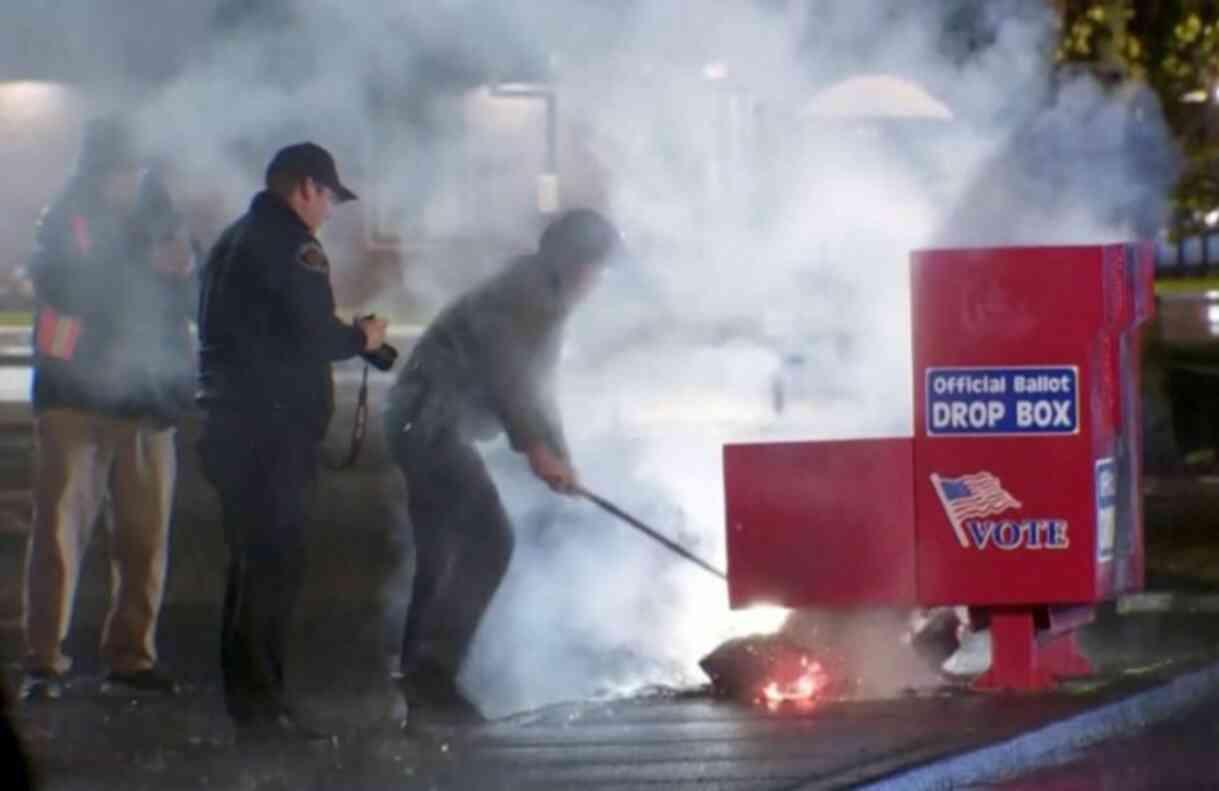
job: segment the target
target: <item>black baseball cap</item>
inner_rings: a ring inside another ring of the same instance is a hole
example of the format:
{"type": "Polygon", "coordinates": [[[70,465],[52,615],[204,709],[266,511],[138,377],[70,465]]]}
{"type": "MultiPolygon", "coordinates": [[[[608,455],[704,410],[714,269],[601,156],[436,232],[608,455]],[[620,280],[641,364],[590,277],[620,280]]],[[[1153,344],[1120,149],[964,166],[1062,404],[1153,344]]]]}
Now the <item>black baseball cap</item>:
{"type": "Polygon", "coordinates": [[[266,169],[266,178],[269,183],[274,174],[284,173],[300,177],[306,177],[329,188],[339,203],[358,199],[357,195],[340,182],[334,158],[326,149],[312,142],[303,142],[282,148],[274,156],[266,169]]]}

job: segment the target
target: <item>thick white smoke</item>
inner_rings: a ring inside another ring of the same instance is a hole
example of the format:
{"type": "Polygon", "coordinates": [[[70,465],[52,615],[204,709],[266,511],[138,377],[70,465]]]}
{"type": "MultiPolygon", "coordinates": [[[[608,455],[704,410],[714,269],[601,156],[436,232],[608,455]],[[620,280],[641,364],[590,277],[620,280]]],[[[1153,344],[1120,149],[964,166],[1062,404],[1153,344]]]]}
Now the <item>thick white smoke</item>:
{"type": "MultiPolygon", "coordinates": [[[[561,198],[605,209],[623,228],[637,260],[613,273],[574,319],[562,371],[562,406],[575,459],[587,484],[718,565],[725,564],[720,453],[723,442],[751,437],[814,438],[901,435],[911,431],[907,255],[930,244],[1097,243],[1154,230],[1173,171],[1171,145],[1153,98],[1104,91],[1091,77],[1052,78],[1055,15],[1039,3],[1011,0],[736,2],[512,2],[361,3],[315,0],[280,4],[186,69],[140,115],[147,140],[182,162],[184,182],[223,201],[226,219],[258,188],[263,163],[278,145],[308,136],[332,148],[371,214],[339,212],[327,235],[340,277],[368,224],[385,224],[410,243],[437,237],[480,239],[459,255],[410,244],[400,299],[381,293],[378,305],[415,304],[431,310],[536,238],[535,179],[545,167],[544,103],[496,98],[481,84],[514,77],[521,63],[544,64],[557,95],[561,198]]],[[[486,448],[520,532],[514,565],[482,631],[465,678],[474,693],[493,713],[651,683],[697,680],[696,661],[736,628],[722,584],[580,501],[558,501],[527,475],[521,459],[499,444],[486,448]]]]}
{"type": "MultiPolygon", "coordinates": [[[[941,35],[953,5],[918,4],[918,13],[881,4],[818,2],[769,11],[753,6],[718,7],[715,19],[699,23],[697,3],[653,3],[636,5],[632,28],[613,49],[562,70],[561,105],[587,130],[585,144],[608,179],[609,209],[635,244],[639,271],[616,272],[576,318],[565,369],[563,406],[584,480],[721,566],[724,561],[720,450],[724,442],[749,438],[822,438],[909,434],[911,403],[907,257],[910,250],[930,245],[1090,243],[1128,239],[1156,221],[1173,175],[1171,145],[1155,104],[1107,94],[1088,76],[1050,83],[1054,16],[1029,4],[991,4],[991,17],[974,20],[987,35],[975,51],[952,52],[941,35]],[[822,93],[831,81],[858,75],[893,75],[925,87],[952,115],[918,119],[856,117],[822,93]]],[[[728,613],[723,585],[586,505],[572,504],[549,516],[556,537],[520,547],[517,564],[482,637],[470,681],[501,708],[643,683],[697,680],[695,661],[735,631],[755,626],[728,613]]],[[[522,479],[518,509],[541,489],[522,479]]],[[[900,652],[894,633],[875,652],[900,652]]]]}

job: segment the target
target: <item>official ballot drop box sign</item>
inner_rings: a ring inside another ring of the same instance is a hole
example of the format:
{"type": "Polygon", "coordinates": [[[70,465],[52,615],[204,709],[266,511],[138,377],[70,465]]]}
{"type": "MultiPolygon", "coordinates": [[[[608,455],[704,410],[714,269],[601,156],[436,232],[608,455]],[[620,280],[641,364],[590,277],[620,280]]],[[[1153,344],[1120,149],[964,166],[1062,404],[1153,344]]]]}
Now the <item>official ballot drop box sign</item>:
{"type": "Polygon", "coordinates": [[[1140,478],[1139,328],[1153,313],[1153,260],[1148,245],[1106,246],[928,250],[911,255],[914,434],[913,438],[731,445],[724,449],[730,596],[735,607],[764,599],[792,606],[854,603],[1007,605],[1089,603],[1143,587],[1140,478]]]}

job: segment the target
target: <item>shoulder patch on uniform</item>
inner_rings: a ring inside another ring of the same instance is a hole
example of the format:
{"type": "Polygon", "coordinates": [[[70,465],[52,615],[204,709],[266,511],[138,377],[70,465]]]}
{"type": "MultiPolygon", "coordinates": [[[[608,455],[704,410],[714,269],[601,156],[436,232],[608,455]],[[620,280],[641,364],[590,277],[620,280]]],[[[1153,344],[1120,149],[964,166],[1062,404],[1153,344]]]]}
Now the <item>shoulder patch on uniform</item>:
{"type": "Polygon", "coordinates": [[[329,270],[328,260],[321,246],[316,242],[310,241],[302,244],[297,253],[297,260],[300,265],[309,271],[322,274],[327,274],[329,270]]]}

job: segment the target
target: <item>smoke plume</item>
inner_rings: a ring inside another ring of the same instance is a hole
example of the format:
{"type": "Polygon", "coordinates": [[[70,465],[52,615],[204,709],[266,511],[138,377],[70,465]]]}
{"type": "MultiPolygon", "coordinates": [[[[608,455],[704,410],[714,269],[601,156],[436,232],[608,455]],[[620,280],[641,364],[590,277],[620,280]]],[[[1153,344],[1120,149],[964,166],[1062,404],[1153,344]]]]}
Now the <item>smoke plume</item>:
{"type": "MultiPolygon", "coordinates": [[[[407,252],[402,277],[351,298],[419,320],[537,238],[539,175],[557,165],[561,202],[603,208],[622,227],[634,254],[574,316],[563,361],[561,402],[576,463],[586,484],[721,567],[725,561],[720,453],[723,443],[748,438],[838,438],[908,434],[912,430],[907,253],[926,246],[1105,242],[1155,233],[1175,166],[1173,148],[1153,95],[1051,68],[1057,20],[1047,6],[1019,0],[908,2],[841,0],[715,3],[682,1],[356,3],[316,0],[300,3],[224,4],[221,31],[138,114],[146,141],[180,163],[182,181],[220,201],[229,218],[242,208],[272,150],[293,139],[313,138],[335,151],[342,174],[366,198],[325,232],[339,280],[371,234],[395,238],[407,252]],[[488,87],[497,80],[551,84],[556,135],[547,141],[545,96],[504,98],[488,87]],[[476,241],[437,247],[435,239],[476,241]]],[[[500,443],[485,448],[520,534],[513,566],[478,639],[464,682],[493,714],[564,699],[700,680],[695,662],[728,635],[760,625],[729,612],[723,584],[581,501],[558,500],[528,475],[521,459],[500,443]]]]}

